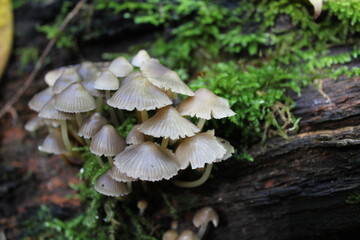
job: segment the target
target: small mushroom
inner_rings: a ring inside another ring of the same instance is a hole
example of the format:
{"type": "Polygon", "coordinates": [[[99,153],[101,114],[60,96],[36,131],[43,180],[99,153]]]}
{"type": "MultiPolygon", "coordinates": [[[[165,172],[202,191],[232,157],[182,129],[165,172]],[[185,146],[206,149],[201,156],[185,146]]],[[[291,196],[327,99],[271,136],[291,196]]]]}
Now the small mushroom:
{"type": "Polygon", "coordinates": [[[199,133],[192,137],[187,138],[183,141],[180,144],[176,150],[175,154],[179,160],[181,165],[181,169],[185,169],[190,163],[192,168],[193,169],[200,168],[204,167],[206,163],[210,164],[216,161],[216,159],[222,158],[226,154],[226,149],[219,143],[214,135],[214,131],[209,131],[203,133],[199,133]]]}
{"type": "Polygon", "coordinates": [[[227,151],[217,140],[212,129],[204,133],[199,133],[192,137],[188,138],[181,142],[177,149],[175,153],[178,160],[179,160],[181,169],[185,169],[190,163],[193,169],[197,168],[201,168],[206,165],[205,169],[202,176],[198,179],[193,181],[182,181],[178,180],[172,181],[176,186],[190,188],[199,186],[206,182],[209,177],[211,173],[212,167],[212,163],[217,161],[222,158],[223,158],[227,151]]]}
{"type": "Polygon", "coordinates": [[[120,77],[124,77],[131,73],[133,69],[133,66],[123,57],[118,57],[111,62],[109,67],[108,70],[112,72],[115,76],[120,77]]]}
{"type": "Polygon", "coordinates": [[[178,234],[175,230],[171,229],[167,231],[163,234],[162,239],[163,240],[177,240],[178,236],[178,234]]]}
{"type": "Polygon", "coordinates": [[[119,81],[117,78],[115,74],[110,71],[104,71],[97,77],[94,83],[94,87],[95,89],[108,91],[115,90],[119,89],[120,83],[119,85],[119,81]]]}
{"type": "Polygon", "coordinates": [[[145,200],[140,200],[137,202],[137,206],[139,210],[139,215],[142,216],[147,208],[148,206],[148,202],[145,200]]]}
{"type": "MultiPolygon", "coordinates": [[[[120,85],[119,81],[115,74],[110,71],[103,71],[97,78],[94,83],[94,87],[95,89],[105,91],[105,96],[106,100],[111,98],[111,91],[118,90],[120,85]]],[[[111,107],[110,106],[109,111],[112,121],[112,123],[118,127],[119,123],[117,119],[116,114],[113,108],[111,107]]]]}
{"type": "Polygon", "coordinates": [[[55,108],[61,111],[71,113],[76,113],[87,112],[92,110],[96,108],[96,106],[95,101],[93,97],[80,83],[73,83],[65,89],[62,92],[55,96],[55,108]]]}
{"type": "Polygon", "coordinates": [[[74,68],[65,68],[61,75],[56,81],[53,86],[53,92],[54,94],[58,94],[62,92],[65,89],[72,84],[77,82],[81,82],[81,78],[74,68]]]}
{"type": "Polygon", "coordinates": [[[82,118],[81,113],[90,111],[96,108],[96,105],[94,97],[79,83],[73,83],[65,89],[62,92],[55,96],[55,108],[61,111],[69,113],[75,113],[77,123],[80,129],[82,123],[82,118]]]}
{"type": "Polygon", "coordinates": [[[133,127],[128,134],[126,138],[126,144],[132,145],[136,144],[140,144],[144,142],[145,140],[145,135],[137,129],[139,125],[134,125],[133,127]]]}
{"type": "Polygon", "coordinates": [[[124,173],[119,170],[114,164],[109,172],[110,177],[111,177],[115,180],[120,182],[124,182],[128,183],[129,182],[136,181],[137,179],[132,178],[128,176],[124,173]]]}
{"type": "Polygon", "coordinates": [[[34,132],[38,130],[40,128],[45,125],[45,124],[44,120],[38,117],[36,117],[32,119],[27,122],[26,123],[24,126],[25,130],[29,132],[34,132]]]}
{"type": "Polygon", "coordinates": [[[38,148],[40,151],[53,154],[62,154],[67,153],[67,150],[62,140],[62,139],[61,135],[59,131],[55,129],[52,129],[47,136],[43,142],[38,148]]]}
{"type": "Polygon", "coordinates": [[[136,75],[132,80],[121,86],[109,100],[107,100],[108,105],[117,108],[126,110],[131,111],[135,109],[139,111],[148,110],[153,110],[157,108],[161,108],[168,105],[172,104],[172,102],[166,94],[156,87],[150,83],[150,81],[145,77],[141,75],[136,75]]]}
{"type": "Polygon", "coordinates": [[[51,100],[53,96],[53,92],[51,87],[50,87],[34,95],[31,99],[28,104],[29,108],[37,112],[39,112],[44,105],[49,101],[51,100]]]}
{"type": "Polygon", "coordinates": [[[224,156],[220,158],[216,159],[215,163],[216,162],[220,162],[226,160],[231,157],[235,150],[233,146],[230,143],[230,142],[222,138],[218,137],[216,137],[217,140],[219,144],[220,144],[225,148],[226,152],[224,156]]]}
{"type": "Polygon", "coordinates": [[[173,152],[168,149],[162,148],[156,144],[148,141],[141,144],[129,146],[123,151],[115,157],[115,164],[117,168],[126,173],[129,177],[138,178],[142,180],[151,181],[158,181],[164,179],[169,179],[175,175],[176,175],[179,170],[179,164],[173,152]]]}
{"type": "Polygon", "coordinates": [[[63,141],[66,147],[67,151],[71,152],[72,148],[72,146],[68,136],[68,133],[67,120],[73,119],[74,117],[73,115],[68,113],[62,112],[54,108],[55,103],[55,99],[53,97],[53,99],[43,106],[38,115],[41,118],[49,120],[59,120],[61,125],[61,135],[63,139],[63,141]]]}
{"type": "Polygon", "coordinates": [[[97,179],[94,186],[96,191],[104,195],[116,197],[123,196],[129,194],[130,192],[125,183],[116,181],[109,176],[109,170],[102,175],[97,179]]]}
{"type": "Polygon", "coordinates": [[[120,87],[121,87],[127,83],[133,80],[135,78],[140,77],[143,75],[139,72],[132,72],[123,79],[121,80],[120,87]]]}
{"type": "Polygon", "coordinates": [[[63,68],[60,68],[53,70],[50,71],[45,74],[44,79],[46,83],[49,87],[52,87],[55,83],[57,80],[62,74],[65,69],[65,67],[61,67],[63,68]]]}
{"type": "Polygon", "coordinates": [[[149,53],[148,55],[147,51],[142,49],[143,50],[141,50],[135,55],[131,61],[131,64],[137,67],[141,67],[142,66],[144,62],[148,61],[150,58],[149,53]]]}
{"type": "Polygon", "coordinates": [[[86,119],[80,128],[78,132],[78,136],[82,137],[86,139],[89,139],[93,137],[107,122],[107,121],[101,114],[96,112],[91,115],[86,119]]]}
{"type": "Polygon", "coordinates": [[[197,235],[198,239],[202,239],[207,229],[208,223],[211,222],[213,223],[214,227],[217,227],[219,223],[219,217],[215,210],[213,208],[209,207],[204,207],[196,212],[193,218],[193,223],[195,227],[200,228],[198,233],[197,235]]]}
{"type": "Polygon", "coordinates": [[[149,135],[156,137],[160,137],[169,138],[173,140],[181,138],[189,137],[193,136],[201,130],[194,125],[194,124],[187,119],[181,116],[174,107],[170,106],[166,106],[166,107],[159,109],[155,115],[138,126],[137,129],[144,134],[149,135]]]}
{"type": "Polygon", "coordinates": [[[209,90],[204,88],[203,88],[196,91],[194,96],[186,98],[177,108],[180,114],[184,116],[198,117],[200,120],[198,126],[201,130],[204,125],[205,121],[212,118],[218,119],[233,116],[237,114],[231,110],[228,103],[226,99],[219,97],[209,90]]]}
{"type": "Polygon", "coordinates": [[[87,61],[85,61],[80,64],[77,69],[77,72],[82,79],[83,81],[87,81],[91,79],[96,78],[97,75],[99,71],[97,67],[96,67],[94,63],[87,61]]]}
{"type": "Polygon", "coordinates": [[[184,230],[178,237],[176,240],[199,240],[194,232],[190,230],[184,230]]]}
{"type": "Polygon", "coordinates": [[[99,156],[103,155],[107,157],[111,157],[116,155],[123,151],[125,147],[125,142],[121,137],[116,130],[112,125],[106,124],[101,129],[101,130],[94,135],[90,144],[90,151],[94,154],[99,156]]]}
{"type": "Polygon", "coordinates": [[[157,87],[165,90],[169,90],[173,92],[190,96],[194,96],[194,92],[182,81],[177,73],[163,66],[156,60],[150,59],[141,66],[141,70],[144,75],[148,78],[151,83],[157,87]]]}

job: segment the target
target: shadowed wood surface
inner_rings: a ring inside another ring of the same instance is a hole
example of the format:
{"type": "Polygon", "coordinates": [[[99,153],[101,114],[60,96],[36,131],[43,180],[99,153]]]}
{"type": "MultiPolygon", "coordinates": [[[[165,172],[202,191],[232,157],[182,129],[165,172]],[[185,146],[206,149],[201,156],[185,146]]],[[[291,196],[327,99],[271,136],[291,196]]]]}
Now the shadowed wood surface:
{"type": "MultiPolygon", "coordinates": [[[[211,205],[219,211],[220,217],[220,223],[219,227],[208,232],[207,239],[269,239],[348,239],[346,234],[359,233],[357,229],[360,225],[360,204],[348,204],[349,197],[360,192],[360,131],[359,122],[360,104],[360,78],[347,79],[343,78],[337,81],[327,79],[322,81],[322,89],[312,86],[303,90],[301,96],[295,96],[296,107],[293,111],[296,116],[302,118],[300,132],[286,139],[278,137],[270,139],[262,146],[258,145],[251,148],[251,154],[256,158],[253,163],[240,162],[234,159],[218,164],[218,169],[211,180],[197,190],[186,190],[180,194],[196,199],[196,207],[211,205]]],[[[185,207],[178,203],[178,207],[185,207]]]]}

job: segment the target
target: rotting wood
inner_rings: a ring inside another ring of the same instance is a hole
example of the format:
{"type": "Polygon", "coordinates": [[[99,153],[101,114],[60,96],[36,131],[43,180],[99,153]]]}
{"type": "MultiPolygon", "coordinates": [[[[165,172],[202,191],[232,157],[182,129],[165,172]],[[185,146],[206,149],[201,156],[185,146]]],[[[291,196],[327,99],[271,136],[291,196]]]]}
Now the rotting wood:
{"type": "MultiPolygon", "coordinates": [[[[293,96],[297,104],[293,111],[296,116],[302,118],[300,133],[290,136],[288,140],[278,137],[268,140],[264,146],[259,145],[251,147],[251,154],[256,158],[253,163],[242,162],[233,160],[218,164],[219,170],[213,174],[213,178],[204,185],[196,190],[179,190],[171,194],[174,199],[180,195],[189,199],[193,198],[197,200],[189,214],[194,210],[202,206],[212,206],[220,212],[220,224],[218,228],[210,230],[205,239],[254,240],[293,239],[346,239],[346,234],[356,233],[360,225],[360,204],[350,204],[346,202],[351,195],[360,193],[360,125],[360,78],[343,79],[337,81],[329,79],[323,80],[322,91],[331,99],[331,103],[313,86],[304,89],[301,96],[293,96]]],[[[181,202],[174,202],[180,208],[187,208],[181,202]]],[[[191,223],[184,223],[183,227],[191,227],[191,223]]]]}

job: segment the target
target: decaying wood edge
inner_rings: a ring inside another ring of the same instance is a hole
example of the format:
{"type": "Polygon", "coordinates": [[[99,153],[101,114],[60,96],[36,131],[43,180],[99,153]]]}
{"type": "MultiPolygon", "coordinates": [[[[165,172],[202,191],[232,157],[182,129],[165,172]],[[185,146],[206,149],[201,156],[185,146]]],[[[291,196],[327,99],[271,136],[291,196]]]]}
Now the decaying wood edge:
{"type": "MultiPolygon", "coordinates": [[[[293,111],[297,117],[301,117],[301,132],[286,139],[278,137],[269,140],[263,145],[259,145],[251,147],[251,154],[255,157],[255,161],[251,163],[232,160],[219,164],[218,169],[213,175],[212,179],[203,186],[195,190],[179,190],[172,193],[175,205],[179,208],[186,208],[186,204],[175,200],[180,198],[197,199],[189,213],[202,206],[212,206],[219,211],[221,223],[217,229],[212,229],[205,239],[308,239],[326,237],[340,237],[350,231],[355,231],[360,225],[360,204],[350,204],[349,199],[353,196],[360,193],[360,103],[360,78],[348,79],[344,78],[337,81],[330,79],[323,80],[321,92],[314,85],[304,89],[301,96],[293,96],[297,104],[293,111]]],[[[183,228],[191,227],[191,223],[184,221],[183,228]]]]}

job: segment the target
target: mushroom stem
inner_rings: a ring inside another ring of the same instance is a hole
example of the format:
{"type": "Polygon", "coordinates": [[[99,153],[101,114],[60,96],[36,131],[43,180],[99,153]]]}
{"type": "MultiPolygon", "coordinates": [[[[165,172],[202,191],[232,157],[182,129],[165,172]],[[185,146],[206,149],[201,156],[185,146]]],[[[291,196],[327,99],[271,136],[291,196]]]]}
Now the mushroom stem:
{"type": "Polygon", "coordinates": [[[198,233],[197,234],[197,239],[200,240],[202,239],[207,229],[207,225],[209,224],[202,224],[199,229],[198,233]]]}
{"type": "Polygon", "coordinates": [[[76,122],[77,122],[79,129],[82,125],[82,118],[81,113],[75,113],[76,118],[76,122]]]}
{"type": "Polygon", "coordinates": [[[169,138],[165,138],[165,136],[162,140],[161,145],[161,147],[166,149],[168,145],[169,141],[169,138]]]}
{"type": "Polygon", "coordinates": [[[131,182],[126,182],[128,190],[131,192],[132,190],[132,182],[130,181],[131,182]]]}
{"type": "Polygon", "coordinates": [[[120,110],[116,111],[118,112],[119,119],[121,123],[123,123],[125,119],[123,110],[118,109],[120,110]]]}
{"type": "MultiPolygon", "coordinates": [[[[119,126],[119,123],[114,110],[110,105],[109,107],[109,112],[112,122],[116,127],[119,126]]],[[[111,98],[111,95],[110,90],[106,90],[105,92],[105,96],[107,100],[111,98]]]]}
{"type": "Polygon", "coordinates": [[[101,167],[104,167],[104,164],[101,158],[102,157],[100,157],[96,155],[93,156],[95,156],[98,163],[101,167]]]}
{"type": "Polygon", "coordinates": [[[110,164],[112,166],[114,161],[113,158],[114,157],[109,156],[107,157],[110,164]]]}
{"type": "Polygon", "coordinates": [[[103,98],[100,96],[99,95],[96,99],[96,111],[100,113],[102,112],[102,110],[103,98]]]}
{"type": "Polygon", "coordinates": [[[147,120],[148,119],[148,115],[146,110],[142,110],[144,111],[140,111],[141,117],[141,122],[143,122],[147,120]]]}
{"type": "Polygon", "coordinates": [[[75,142],[79,142],[77,143],[83,146],[85,146],[85,144],[84,140],[79,137],[71,131],[70,132],[71,136],[77,141],[75,142]]]}
{"type": "Polygon", "coordinates": [[[139,124],[142,123],[141,119],[141,115],[140,111],[136,111],[137,117],[139,124]]]}
{"type": "Polygon", "coordinates": [[[69,125],[68,128],[70,133],[73,138],[75,138],[75,139],[79,144],[84,146],[85,144],[84,140],[78,136],[76,132],[72,126],[73,125],[69,125]]]}
{"type": "Polygon", "coordinates": [[[65,146],[68,152],[71,152],[72,151],[72,147],[69,139],[67,127],[67,123],[66,120],[61,120],[61,133],[63,140],[65,146]]]}
{"type": "Polygon", "coordinates": [[[198,179],[194,181],[182,181],[178,180],[172,181],[173,184],[179,187],[188,188],[198,187],[199,186],[206,182],[209,177],[211,173],[212,168],[212,164],[207,164],[205,171],[204,171],[202,176],[198,179]]]}
{"type": "Polygon", "coordinates": [[[201,131],[204,126],[204,125],[206,121],[206,119],[200,118],[199,122],[198,122],[197,126],[200,130],[201,131]]]}

